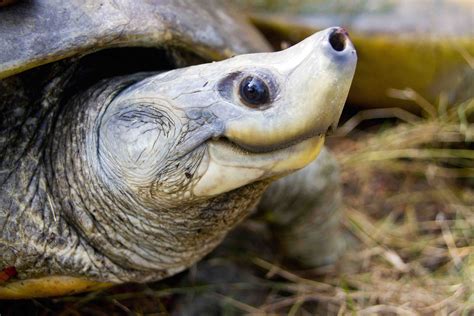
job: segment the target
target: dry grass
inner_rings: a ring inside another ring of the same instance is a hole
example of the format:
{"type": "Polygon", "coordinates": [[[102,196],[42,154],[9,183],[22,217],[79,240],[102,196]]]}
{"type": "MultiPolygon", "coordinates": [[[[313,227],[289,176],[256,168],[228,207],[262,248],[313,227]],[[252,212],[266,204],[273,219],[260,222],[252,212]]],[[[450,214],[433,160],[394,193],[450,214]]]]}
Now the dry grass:
{"type": "MultiPolygon", "coordinates": [[[[347,204],[347,226],[363,245],[362,251],[352,257],[364,263],[348,280],[355,283],[358,290],[350,295],[363,291],[376,293],[377,311],[390,311],[395,306],[403,306],[404,309],[392,312],[404,314],[465,314],[474,313],[474,196],[473,192],[474,166],[474,152],[471,148],[474,129],[474,125],[467,123],[467,116],[474,114],[474,99],[441,115],[437,111],[426,119],[414,124],[403,124],[374,135],[365,135],[357,142],[353,143],[353,148],[346,147],[336,150],[343,166],[343,177],[349,189],[347,204]]],[[[365,310],[374,311],[375,307],[362,301],[356,310],[361,311],[365,310]]]]}
{"type": "Polygon", "coordinates": [[[350,300],[351,304],[340,301],[339,306],[344,311],[356,311],[361,314],[440,315],[470,315],[474,313],[474,151],[472,147],[474,125],[467,122],[474,113],[474,99],[444,112],[431,106],[426,118],[413,123],[403,123],[376,133],[360,133],[353,139],[340,142],[333,148],[342,164],[343,180],[346,186],[346,227],[360,242],[359,248],[348,253],[346,267],[349,271],[333,277],[330,282],[336,284],[343,277],[352,290],[345,292],[345,300],[350,300]]]}

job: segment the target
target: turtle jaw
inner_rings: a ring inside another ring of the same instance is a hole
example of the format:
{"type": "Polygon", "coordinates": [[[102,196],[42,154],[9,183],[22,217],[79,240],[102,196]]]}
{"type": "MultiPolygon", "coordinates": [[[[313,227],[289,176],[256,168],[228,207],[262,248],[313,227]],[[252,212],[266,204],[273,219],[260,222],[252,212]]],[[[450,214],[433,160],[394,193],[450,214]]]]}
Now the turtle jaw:
{"type": "Polygon", "coordinates": [[[207,163],[200,166],[204,169],[199,171],[204,175],[194,188],[193,193],[197,196],[214,196],[241,187],[250,183],[265,179],[278,177],[302,168],[315,159],[321,150],[324,143],[324,135],[309,138],[291,146],[269,152],[252,153],[225,139],[212,140],[207,143],[208,148],[207,163]]]}

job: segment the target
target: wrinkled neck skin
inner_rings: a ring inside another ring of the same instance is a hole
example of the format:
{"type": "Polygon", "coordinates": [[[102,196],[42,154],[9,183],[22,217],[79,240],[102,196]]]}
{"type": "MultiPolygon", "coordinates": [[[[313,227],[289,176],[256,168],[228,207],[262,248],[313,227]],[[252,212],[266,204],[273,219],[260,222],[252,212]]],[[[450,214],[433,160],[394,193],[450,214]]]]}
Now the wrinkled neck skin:
{"type": "Polygon", "coordinates": [[[87,274],[93,271],[95,279],[120,282],[127,281],[144,281],[160,279],[185,269],[212,250],[222,239],[228,230],[244,218],[255,205],[266,186],[266,182],[252,184],[216,197],[206,198],[193,197],[190,188],[198,181],[197,167],[207,158],[206,145],[202,145],[183,157],[176,156],[176,146],[193,131],[191,122],[185,114],[154,102],[153,108],[145,102],[136,107],[125,106],[109,115],[109,104],[128,86],[138,79],[133,77],[108,81],[73,100],[59,117],[52,137],[51,152],[51,169],[47,172],[61,217],[73,227],[87,250],[80,250],[81,262],[89,262],[87,274]],[[125,133],[125,139],[120,138],[125,133]]]}

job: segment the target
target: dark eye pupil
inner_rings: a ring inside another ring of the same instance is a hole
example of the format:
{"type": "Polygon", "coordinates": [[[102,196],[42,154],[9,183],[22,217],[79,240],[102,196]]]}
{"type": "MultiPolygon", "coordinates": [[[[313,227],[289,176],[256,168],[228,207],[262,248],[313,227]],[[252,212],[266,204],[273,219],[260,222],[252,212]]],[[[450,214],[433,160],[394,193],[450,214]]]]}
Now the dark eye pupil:
{"type": "Polygon", "coordinates": [[[242,80],[240,87],[240,93],[243,100],[247,104],[256,106],[264,104],[269,101],[269,93],[267,85],[260,78],[254,77],[249,76],[242,80]]]}

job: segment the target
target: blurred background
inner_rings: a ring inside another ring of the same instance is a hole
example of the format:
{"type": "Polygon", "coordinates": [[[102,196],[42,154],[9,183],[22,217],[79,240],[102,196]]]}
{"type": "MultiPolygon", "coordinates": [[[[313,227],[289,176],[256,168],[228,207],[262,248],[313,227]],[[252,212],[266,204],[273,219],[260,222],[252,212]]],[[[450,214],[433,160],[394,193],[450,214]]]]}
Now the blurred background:
{"type": "Polygon", "coordinates": [[[474,315],[474,0],[294,0],[290,1],[268,0],[230,0],[236,9],[242,11],[265,36],[276,50],[288,47],[320,29],[336,25],[346,27],[358,51],[359,60],[351,91],[339,128],[326,142],[339,162],[343,194],[343,228],[350,245],[336,264],[317,268],[305,268],[286,261],[272,241],[272,233],[262,224],[266,219],[260,215],[251,218],[229,236],[225,244],[191,270],[164,282],[145,285],[126,285],[110,290],[50,300],[33,300],[21,303],[23,310],[33,314],[94,315],[130,314],[263,315],[474,315]],[[168,306],[179,306],[173,313],[168,306]]]}

